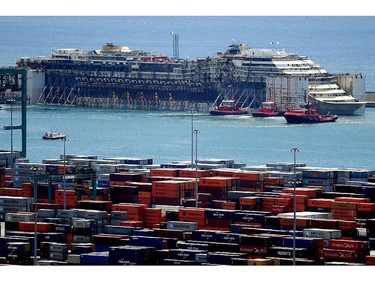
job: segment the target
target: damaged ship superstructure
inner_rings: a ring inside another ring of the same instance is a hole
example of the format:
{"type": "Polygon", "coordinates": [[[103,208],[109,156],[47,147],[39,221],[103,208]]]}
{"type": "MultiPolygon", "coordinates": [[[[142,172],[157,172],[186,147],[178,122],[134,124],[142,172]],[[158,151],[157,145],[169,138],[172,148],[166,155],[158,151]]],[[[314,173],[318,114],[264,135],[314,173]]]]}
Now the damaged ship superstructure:
{"type": "MultiPolygon", "coordinates": [[[[286,52],[282,50],[260,49],[253,49],[244,44],[232,44],[226,52],[219,52],[212,57],[188,59],[178,59],[138,50],[132,50],[127,47],[108,43],[100,49],[87,52],[79,49],[54,49],[50,57],[39,57],[35,59],[21,58],[17,63],[17,67],[26,67],[32,70],[39,70],[45,73],[45,83],[43,91],[39,94],[36,103],[135,109],[174,110],[183,111],[188,110],[207,111],[216,104],[221,102],[228,94],[229,88],[234,98],[241,97],[240,103],[247,107],[257,108],[263,101],[273,99],[283,111],[296,106],[300,103],[309,101],[309,85],[316,81],[316,77],[330,77],[330,83],[335,79],[335,75],[330,75],[322,68],[307,58],[286,52]],[[293,87],[283,86],[285,80],[287,85],[293,84],[293,87]],[[275,79],[280,81],[275,84],[275,79]],[[277,92],[280,97],[275,96],[277,92]]],[[[344,95],[350,95],[345,88],[344,95]]]]}

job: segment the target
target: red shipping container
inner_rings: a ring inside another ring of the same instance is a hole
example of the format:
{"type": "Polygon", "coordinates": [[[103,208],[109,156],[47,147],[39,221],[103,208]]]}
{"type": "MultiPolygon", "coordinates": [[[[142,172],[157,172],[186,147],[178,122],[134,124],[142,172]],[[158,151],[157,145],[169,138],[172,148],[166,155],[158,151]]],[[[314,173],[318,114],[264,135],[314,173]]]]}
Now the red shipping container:
{"type": "Polygon", "coordinates": [[[358,203],[354,202],[349,202],[337,201],[333,201],[331,204],[331,208],[334,209],[352,210],[357,210],[357,207],[358,203]]]}
{"type": "Polygon", "coordinates": [[[366,256],[365,259],[365,265],[375,265],[375,256],[366,256]]]}
{"type": "Polygon", "coordinates": [[[339,220],[338,223],[338,229],[345,230],[343,229],[350,230],[356,230],[357,226],[357,222],[353,220],[339,220]]]}
{"type": "Polygon", "coordinates": [[[356,261],[357,257],[357,251],[347,250],[331,249],[323,248],[323,251],[322,256],[324,259],[340,261],[352,262],[356,261]]]}
{"type": "Polygon", "coordinates": [[[374,212],[375,210],[375,203],[359,203],[358,206],[357,210],[359,211],[368,212],[374,212]]]}
{"type": "Polygon", "coordinates": [[[337,239],[329,239],[328,242],[328,247],[332,249],[336,249],[353,250],[355,251],[366,250],[368,249],[369,243],[366,241],[361,241],[337,239]]]}
{"type": "Polygon", "coordinates": [[[346,202],[363,203],[369,203],[371,202],[370,198],[364,198],[348,197],[335,197],[334,201],[346,202]]]}
{"type": "Polygon", "coordinates": [[[308,199],[307,201],[307,205],[308,207],[321,208],[330,209],[334,200],[334,199],[317,198],[315,199],[308,199]]]}
{"type": "Polygon", "coordinates": [[[264,246],[245,245],[239,245],[239,251],[242,252],[248,253],[249,256],[259,256],[263,257],[267,255],[268,253],[268,247],[264,246]]]}
{"type": "Polygon", "coordinates": [[[144,227],[144,225],[143,221],[139,221],[130,220],[126,221],[120,221],[119,225],[121,226],[125,226],[140,227],[144,227]]]}

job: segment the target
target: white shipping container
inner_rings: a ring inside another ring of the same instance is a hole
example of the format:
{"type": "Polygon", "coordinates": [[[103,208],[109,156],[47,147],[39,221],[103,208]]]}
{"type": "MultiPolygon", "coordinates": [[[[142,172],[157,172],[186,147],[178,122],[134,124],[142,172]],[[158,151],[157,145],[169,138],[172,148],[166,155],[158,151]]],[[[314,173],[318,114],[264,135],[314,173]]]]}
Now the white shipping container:
{"type": "Polygon", "coordinates": [[[303,232],[303,236],[306,237],[310,237],[328,239],[341,239],[341,230],[329,229],[311,228],[307,229],[304,229],[303,232]]]}

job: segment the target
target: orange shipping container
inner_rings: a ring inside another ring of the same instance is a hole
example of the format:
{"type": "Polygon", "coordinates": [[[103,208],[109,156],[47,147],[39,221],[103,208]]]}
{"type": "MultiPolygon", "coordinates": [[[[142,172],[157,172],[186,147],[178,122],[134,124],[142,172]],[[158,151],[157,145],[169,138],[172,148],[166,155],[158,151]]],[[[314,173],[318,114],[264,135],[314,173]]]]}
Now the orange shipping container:
{"type": "Polygon", "coordinates": [[[2,187],[4,188],[0,188],[0,195],[7,196],[22,196],[22,188],[10,188],[2,187]]]}
{"type": "Polygon", "coordinates": [[[211,170],[211,173],[213,177],[236,177],[236,174],[239,172],[236,170],[229,170],[223,169],[225,170],[219,169],[213,169],[215,170],[211,170]]]}
{"type": "Polygon", "coordinates": [[[155,168],[150,170],[150,176],[161,176],[174,177],[178,177],[178,173],[179,171],[178,169],[168,168],[155,168]]]}
{"type": "Polygon", "coordinates": [[[143,221],[130,220],[128,221],[122,221],[118,224],[121,226],[125,226],[138,227],[143,227],[144,225],[143,221]]]}
{"type": "Polygon", "coordinates": [[[226,178],[222,177],[205,177],[199,179],[199,186],[206,186],[225,187],[230,187],[231,185],[231,179],[226,178]]]}
{"type": "Polygon", "coordinates": [[[374,212],[375,210],[375,203],[359,203],[358,205],[358,209],[356,210],[360,211],[369,212],[374,212]]]}
{"type": "Polygon", "coordinates": [[[293,200],[289,198],[276,198],[275,201],[275,205],[284,206],[292,206],[293,204],[293,200]]]}
{"type": "Polygon", "coordinates": [[[355,217],[357,215],[357,211],[356,210],[346,209],[332,209],[331,212],[332,216],[336,216],[347,217],[355,217]]]}
{"type": "Polygon", "coordinates": [[[185,184],[185,181],[179,181],[170,180],[166,181],[153,181],[152,184],[152,188],[158,188],[175,189],[184,188],[185,184]]]}
{"type": "Polygon", "coordinates": [[[259,198],[261,197],[240,197],[239,202],[240,205],[248,205],[253,206],[257,205],[257,202],[261,202],[259,198]]]}
{"type": "MultiPolygon", "coordinates": [[[[19,229],[20,231],[31,232],[35,230],[35,222],[19,222],[19,229]]],[[[37,232],[49,232],[51,231],[54,224],[50,223],[42,222],[37,222],[37,232]]]]}
{"type": "MultiPolygon", "coordinates": [[[[76,192],[73,190],[66,190],[65,193],[66,194],[65,197],[68,198],[75,198],[76,196],[76,192]]],[[[64,196],[64,191],[62,190],[55,190],[55,198],[63,198],[64,196]]]]}
{"type": "Polygon", "coordinates": [[[274,205],[275,203],[275,199],[277,198],[271,197],[263,197],[262,200],[262,205],[274,205]]]}
{"type": "Polygon", "coordinates": [[[192,218],[201,219],[205,219],[205,208],[198,208],[192,207],[190,208],[183,208],[179,209],[179,218],[192,218]]]}
{"type": "Polygon", "coordinates": [[[347,230],[356,230],[357,226],[357,222],[352,220],[339,220],[338,223],[338,228],[342,230],[346,229],[347,230]]]}
{"type": "Polygon", "coordinates": [[[371,202],[370,198],[363,198],[347,197],[337,197],[333,200],[343,202],[348,202],[365,203],[369,203],[371,202]]]}
{"type": "Polygon", "coordinates": [[[178,190],[170,190],[162,188],[163,189],[152,189],[151,196],[154,197],[172,198],[180,198],[180,191],[178,190]]]}
{"type": "Polygon", "coordinates": [[[143,221],[144,221],[145,224],[150,225],[155,224],[159,224],[160,222],[164,222],[166,221],[165,217],[159,217],[153,216],[151,217],[144,217],[143,221]]]}
{"type": "Polygon", "coordinates": [[[332,201],[331,208],[334,209],[352,210],[357,210],[357,207],[358,203],[352,202],[346,202],[338,201],[334,201],[333,203],[332,201]]]}
{"type": "MultiPolygon", "coordinates": [[[[296,218],[296,226],[301,227],[309,227],[310,225],[310,219],[304,218],[296,218]]],[[[294,224],[294,219],[293,217],[289,218],[285,218],[281,217],[279,222],[280,226],[293,226],[294,224]]]]}
{"type": "Polygon", "coordinates": [[[197,171],[197,176],[198,178],[203,177],[209,177],[210,175],[210,171],[208,170],[198,170],[192,169],[186,168],[188,169],[180,169],[178,172],[178,176],[181,177],[194,178],[196,177],[196,173],[197,171]]]}
{"type": "Polygon", "coordinates": [[[307,201],[307,205],[308,207],[321,208],[330,209],[331,207],[333,201],[334,203],[334,199],[331,199],[320,198],[316,199],[308,199],[307,201]]]}
{"type": "Polygon", "coordinates": [[[144,208],[147,208],[148,206],[144,204],[130,203],[120,203],[116,204],[113,204],[112,207],[112,211],[125,211],[129,214],[131,214],[142,215],[143,217],[144,208]]]}
{"type": "Polygon", "coordinates": [[[152,195],[151,197],[151,192],[144,191],[140,191],[139,190],[138,195],[139,200],[140,198],[147,199],[151,199],[152,195]]]}
{"type": "MultiPolygon", "coordinates": [[[[307,205],[307,196],[303,195],[297,195],[295,196],[296,198],[296,203],[298,204],[307,205]]],[[[279,198],[288,198],[292,199],[292,203],[294,200],[294,194],[285,193],[281,193],[279,196],[279,198]]]]}
{"type": "Polygon", "coordinates": [[[162,215],[162,209],[160,208],[145,208],[144,210],[144,214],[145,218],[148,217],[161,217],[162,215]]]}
{"type": "Polygon", "coordinates": [[[139,197],[138,199],[138,203],[147,205],[147,206],[151,205],[152,201],[151,197],[149,198],[143,198],[139,197]]]}
{"type": "Polygon", "coordinates": [[[241,181],[242,180],[257,181],[263,181],[266,176],[268,176],[268,173],[259,172],[255,171],[240,171],[242,172],[238,172],[233,176],[239,177],[241,181]]]}
{"type": "Polygon", "coordinates": [[[282,177],[265,177],[264,180],[264,185],[267,186],[283,186],[285,181],[286,180],[282,177]]]}
{"type": "Polygon", "coordinates": [[[223,202],[222,207],[223,209],[230,210],[235,210],[236,208],[236,203],[234,202],[223,202]]]}

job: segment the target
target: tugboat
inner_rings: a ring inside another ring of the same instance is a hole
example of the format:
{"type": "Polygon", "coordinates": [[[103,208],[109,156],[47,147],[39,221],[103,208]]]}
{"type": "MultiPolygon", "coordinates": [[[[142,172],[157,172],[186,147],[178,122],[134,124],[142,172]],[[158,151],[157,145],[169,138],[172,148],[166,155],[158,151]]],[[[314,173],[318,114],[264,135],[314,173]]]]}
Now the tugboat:
{"type": "Polygon", "coordinates": [[[231,115],[248,114],[249,110],[247,108],[243,108],[239,107],[236,101],[237,100],[231,99],[224,99],[219,106],[216,106],[211,109],[210,112],[211,115],[231,115]]]}
{"type": "Polygon", "coordinates": [[[44,134],[42,138],[46,140],[52,140],[61,139],[65,139],[66,137],[66,135],[56,132],[50,131],[44,134]]]}
{"type": "Polygon", "coordinates": [[[268,117],[283,116],[284,114],[283,112],[279,111],[277,111],[275,103],[272,101],[268,101],[266,102],[262,102],[261,108],[260,106],[258,109],[258,111],[254,112],[252,112],[252,116],[255,117],[268,117]]]}
{"type": "Polygon", "coordinates": [[[287,123],[295,124],[308,123],[315,123],[334,122],[338,119],[338,115],[328,114],[324,114],[324,115],[317,113],[315,106],[307,106],[309,107],[298,109],[293,109],[284,113],[284,118],[286,119],[287,123]]]}

